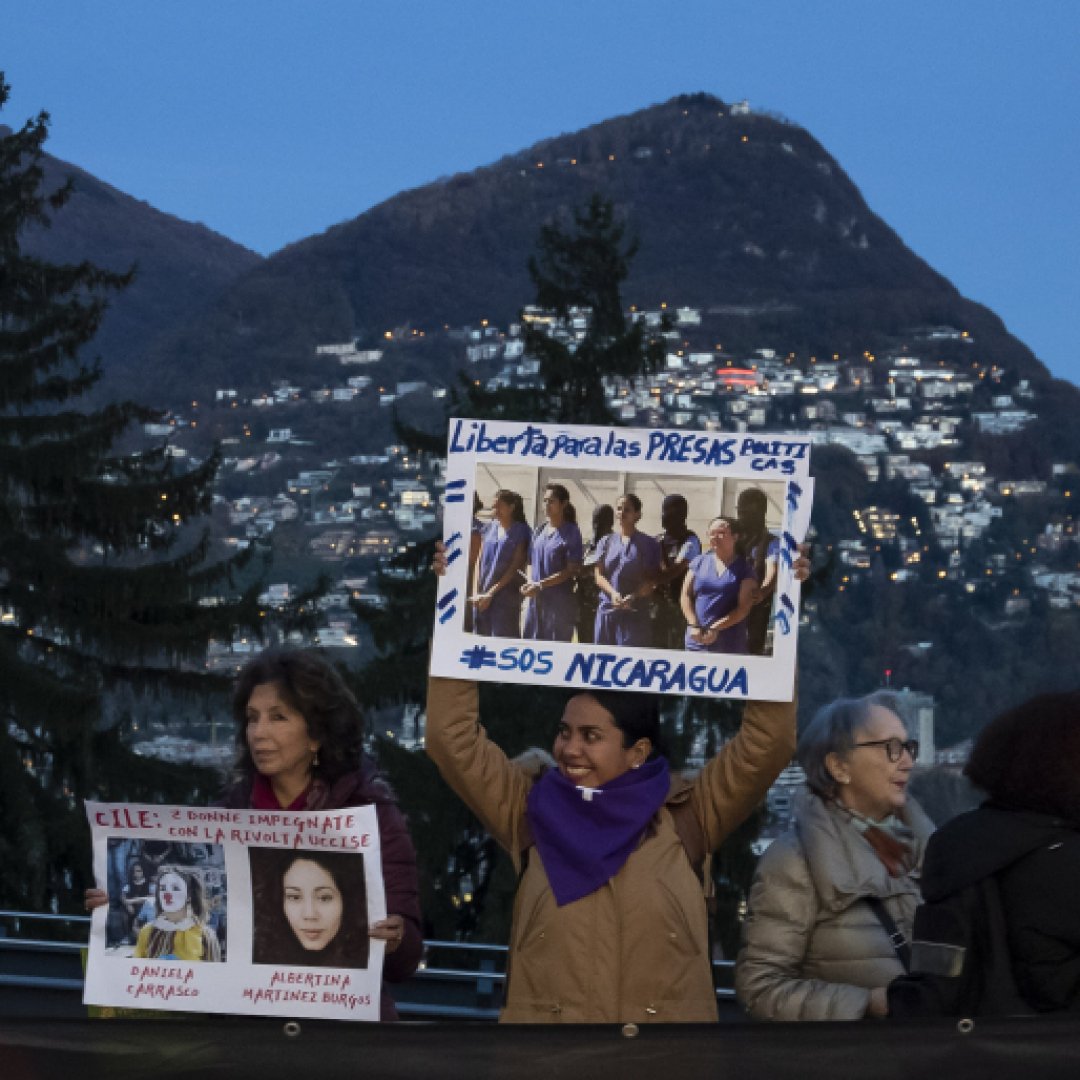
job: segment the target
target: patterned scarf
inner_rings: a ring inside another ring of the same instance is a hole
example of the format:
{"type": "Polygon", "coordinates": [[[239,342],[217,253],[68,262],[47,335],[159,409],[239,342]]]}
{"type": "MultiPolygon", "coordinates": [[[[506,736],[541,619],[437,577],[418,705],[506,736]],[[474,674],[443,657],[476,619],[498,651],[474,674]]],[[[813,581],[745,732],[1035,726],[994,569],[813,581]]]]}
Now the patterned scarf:
{"type": "Polygon", "coordinates": [[[891,877],[898,878],[910,872],[915,866],[914,833],[909,827],[892,814],[879,822],[868,818],[840,803],[836,804],[849,815],[855,828],[860,832],[873,849],[891,877]]]}

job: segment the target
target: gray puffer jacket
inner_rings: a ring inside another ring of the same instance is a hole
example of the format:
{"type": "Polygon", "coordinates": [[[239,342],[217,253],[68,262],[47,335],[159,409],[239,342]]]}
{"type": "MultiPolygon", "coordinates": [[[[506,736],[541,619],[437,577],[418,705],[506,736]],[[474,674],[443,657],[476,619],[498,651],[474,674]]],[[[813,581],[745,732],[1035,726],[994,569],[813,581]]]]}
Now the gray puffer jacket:
{"type": "Polygon", "coordinates": [[[872,988],[883,987],[904,972],[885,930],[864,898],[878,896],[905,936],[910,936],[915,909],[920,900],[919,875],[925,843],[934,825],[910,797],[902,816],[914,834],[915,870],[894,879],[847,814],[808,794],[797,805],[794,829],[775,841],[762,856],[754,879],[735,980],[738,997],[755,1018],[779,1020],[858,1020],[866,1014],[872,988]]]}

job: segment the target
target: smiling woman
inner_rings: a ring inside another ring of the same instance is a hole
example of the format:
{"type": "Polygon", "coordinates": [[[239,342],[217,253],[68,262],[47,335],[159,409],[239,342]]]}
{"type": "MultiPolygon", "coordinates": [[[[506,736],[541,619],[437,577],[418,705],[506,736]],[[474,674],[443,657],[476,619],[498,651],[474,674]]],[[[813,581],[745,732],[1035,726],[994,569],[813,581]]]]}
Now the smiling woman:
{"type": "Polygon", "coordinates": [[[510,965],[503,1022],[712,1022],[718,1018],[709,957],[707,915],[701,876],[705,856],[748,816],[792,754],[795,704],[750,702],[739,733],[692,779],[673,774],[660,751],[658,701],[650,695],[612,692],[579,693],[570,698],[556,730],[552,754],[557,766],[536,779],[491,742],[478,722],[477,684],[433,677],[429,681],[426,748],[446,779],[511,856],[519,873],[510,944],[510,965]]]}
{"type": "MultiPolygon", "coordinates": [[[[672,774],[661,748],[658,698],[647,694],[589,690],[571,695],[556,728],[553,751],[556,767],[539,775],[506,755],[487,735],[479,721],[477,684],[432,676],[428,687],[426,748],[446,780],[512,858],[519,876],[512,923],[504,1022],[714,1022],[717,1018],[703,880],[707,856],[752,813],[794,749],[795,702],[747,702],[739,733],[693,778],[672,774]]],[[[624,496],[623,535],[632,534],[637,508],[624,496]]],[[[439,543],[433,565],[436,574],[446,573],[446,552],[439,543]]],[[[803,580],[810,564],[800,555],[794,571],[803,580]]]]}

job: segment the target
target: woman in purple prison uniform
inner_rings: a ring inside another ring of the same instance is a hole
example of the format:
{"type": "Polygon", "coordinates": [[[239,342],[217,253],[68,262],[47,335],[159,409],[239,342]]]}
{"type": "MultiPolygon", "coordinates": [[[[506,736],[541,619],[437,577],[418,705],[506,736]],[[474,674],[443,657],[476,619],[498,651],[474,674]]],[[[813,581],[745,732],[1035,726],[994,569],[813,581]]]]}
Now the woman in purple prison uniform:
{"type": "Polygon", "coordinates": [[[752,565],[736,552],[738,523],[730,517],[717,517],[710,522],[708,533],[710,549],[693,559],[684,580],[680,604],[687,622],[685,645],[686,650],[744,654],[748,652],[747,617],[753,605],[756,589],[756,579],[752,565]]]}
{"type": "Polygon", "coordinates": [[[520,576],[527,564],[530,530],[525,520],[522,497],[514,492],[502,489],[495,494],[493,520],[484,528],[475,578],[476,593],[471,598],[475,604],[474,631],[477,635],[508,638],[520,638],[520,611],[521,607],[520,576]]]}
{"type": "Polygon", "coordinates": [[[519,590],[526,599],[524,638],[553,641],[572,641],[577,613],[574,579],[581,568],[583,553],[581,532],[576,523],[576,513],[566,488],[559,484],[550,484],[544,489],[543,505],[548,520],[534,531],[530,551],[530,578],[519,590]]]}
{"type": "Polygon", "coordinates": [[[636,646],[650,646],[652,642],[648,598],[653,591],[661,563],[661,550],[658,540],[637,530],[636,526],[641,516],[641,502],[636,495],[626,493],[616,503],[616,530],[601,541],[596,567],[596,582],[601,595],[596,618],[595,643],[603,645],[636,646]]]}

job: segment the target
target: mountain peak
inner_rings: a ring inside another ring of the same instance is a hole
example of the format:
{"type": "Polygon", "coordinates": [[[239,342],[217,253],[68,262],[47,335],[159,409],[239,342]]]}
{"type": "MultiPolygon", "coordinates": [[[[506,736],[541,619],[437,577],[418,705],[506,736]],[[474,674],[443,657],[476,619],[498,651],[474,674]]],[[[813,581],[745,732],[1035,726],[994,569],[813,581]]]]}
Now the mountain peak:
{"type": "Polygon", "coordinates": [[[664,301],[730,312],[720,326],[725,345],[796,347],[830,353],[879,348],[882,339],[916,325],[949,324],[970,328],[997,361],[1043,379],[1046,372],[990,311],[969,301],[908,248],[870,208],[842,168],[806,130],[780,117],[697,92],[542,141],[483,166],[402,193],[319,235],[289,246],[238,280],[207,322],[161,355],[168,362],[205,358],[207,368],[285,376],[312,354],[315,343],[374,335],[396,326],[434,327],[489,318],[505,323],[533,298],[526,268],[541,224],[568,216],[596,191],[612,200],[640,245],[623,298],[644,308],[664,301]]]}

